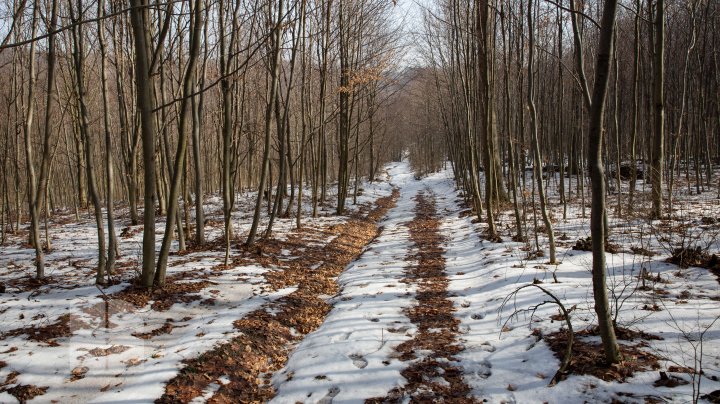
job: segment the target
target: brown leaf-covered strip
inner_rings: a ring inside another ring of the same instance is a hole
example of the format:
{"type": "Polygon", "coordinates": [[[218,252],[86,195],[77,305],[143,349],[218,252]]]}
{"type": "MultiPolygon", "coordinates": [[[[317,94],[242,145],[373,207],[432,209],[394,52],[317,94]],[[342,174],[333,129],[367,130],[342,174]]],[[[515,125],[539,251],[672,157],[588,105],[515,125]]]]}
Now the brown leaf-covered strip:
{"type": "Polygon", "coordinates": [[[417,204],[415,218],[409,225],[411,239],[415,245],[416,253],[406,259],[418,262],[407,269],[406,281],[417,285],[416,297],[418,304],[405,310],[405,313],[418,328],[418,332],[412,339],[395,347],[402,361],[411,361],[409,366],[401,372],[407,383],[404,387],[393,389],[387,396],[369,399],[367,403],[400,403],[409,398],[412,403],[439,402],[468,403],[480,402],[470,395],[470,387],[464,382],[462,369],[457,364],[457,359],[454,355],[463,350],[457,339],[459,321],[453,315],[454,309],[453,304],[448,298],[447,286],[449,282],[445,272],[443,238],[440,234],[434,195],[429,191],[418,193],[415,199],[417,204]]]}
{"type": "Polygon", "coordinates": [[[32,325],[8,331],[0,334],[0,340],[10,337],[21,335],[27,335],[28,340],[45,343],[51,346],[58,346],[56,339],[72,336],[76,330],[89,327],[89,326],[76,316],[71,314],[63,314],[57,318],[54,322],[38,325],[32,325]]]}
{"type": "MultiPolygon", "coordinates": [[[[632,330],[621,326],[616,326],[616,335],[620,343],[620,349],[625,360],[618,364],[608,366],[603,355],[602,345],[598,342],[599,332],[599,327],[595,326],[575,333],[575,340],[573,344],[573,355],[566,375],[563,375],[563,380],[568,374],[585,375],[591,375],[603,380],[623,382],[638,372],[660,369],[659,361],[662,359],[650,351],[648,341],[653,340],[661,340],[662,337],[641,331],[632,330]]],[[[538,328],[532,332],[538,339],[543,338],[558,359],[562,360],[567,346],[567,332],[563,330],[547,334],[543,334],[538,328]]]]}
{"type": "Polygon", "coordinates": [[[24,403],[38,396],[45,394],[49,387],[46,386],[40,387],[33,385],[25,385],[17,384],[17,379],[20,373],[16,371],[11,371],[6,377],[4,381],[0,382],[0,393],[6,392],[15,397],[20,403],[24,403]],[[11,385],[15,386],[8,388],[11,385]]]}
{"type": "MultiPolygon", "coordinates": [[[[320,326],[331,308],[321,296],[337,294],[338,290],[336,279],[342,272],[378,234],[378,222],[396,202],[399,192],[395,191],[391,196],[379,199],[372,211],[353,216],[344,224],[333,226],[331,233],[338,236],[325,246],[299,242],[311,232],[321,232],[314,229],[307,229],[284,240],[267,240],[260,242],[254,254],[260,255],[253,261],[281,268],[270,273],[269,280],[274,288],[298,285],[296,291],[257,310],[236,321],[234,326],[242,333],[228,342],[220,345],[196,358],[185,361],[185,366],[178,375],[167,383],[165,393],[156,403],[186,403],[199,396],[213,383],[220,385],[209,403],[265,402],[274,396],[275,392],[270,382],[270,376],[284,366],[293,347],[307,334],[320,326]],[[288,248],[297,259],[283,261],[276,252],[288,248]]],[[[247,258],[239,258],[237,264],[247,258]]],[[[317,237],[329,235],[312,234],[317,237]]]]}
{"type": "Polygon", "coordinates": [[[132,304],[138,308],[143,307],[150,301],[153,301],[151,308],[157,311],[168,311],[172,305],[178,302],[182,302],[187,303],[202,299],[197,293],[214,284],[210,281],[204,280],[193,282],[184,282],[187,278],[197,274],[191,271],[187,271],[187,273],[178,274],[168,277],[165,285],[157,288],[147,288],[136,285],[132,285],[121,291],[107,296],[112,299],[117,299],[132,304]]]}

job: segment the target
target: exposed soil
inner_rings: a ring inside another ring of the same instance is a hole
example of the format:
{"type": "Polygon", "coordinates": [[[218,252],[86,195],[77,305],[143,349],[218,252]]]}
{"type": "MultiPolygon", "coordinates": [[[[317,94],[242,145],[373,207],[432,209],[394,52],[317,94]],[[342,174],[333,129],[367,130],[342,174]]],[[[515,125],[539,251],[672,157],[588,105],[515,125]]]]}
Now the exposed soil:
{"type": "Polygon", "coordinates": [[[30,400],[34,398],[45,394],[49,387],[40,387],[33,385],[17,385],[13,387],[6,390],[9,394],[14,396],[19,402],[23,404],[30,400]]]}
{"type": "Polygon", "coordinates": [[[24,403],[38,396],[45,394],[49,387],[40,387],[33,385],[25,385],[17,384],[9,388],[7,386],[15,384],[20,373],[16,371],[13,371],[8,374],[3,382],[0,382],[0,392],[7,392],[16,398],[20,403],[24,403]]]}

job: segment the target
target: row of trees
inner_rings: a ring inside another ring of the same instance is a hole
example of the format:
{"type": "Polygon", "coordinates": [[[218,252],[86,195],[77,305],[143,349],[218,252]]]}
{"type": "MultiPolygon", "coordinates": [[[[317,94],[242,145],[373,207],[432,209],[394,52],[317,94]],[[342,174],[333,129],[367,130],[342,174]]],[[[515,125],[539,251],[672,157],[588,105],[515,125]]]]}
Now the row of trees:
{"type": "Polygon", "coordinates": [[[131,0],[129,4],[119,0],[14,0],[1,6],[0,82],[1,178],[0,186],[2,242],[8,232],[17,232],[28,214],[30,223],[29,242],[35,248],[37,277],[44,277],[44,251],[51,248],[51,227],[48,219],[57,208],[74,207],[76,214],[89,207],[94,213],[98,240],[98,284],[112,273],[117,254],[116,204],[126,208],[132,225],[143,223],[142,286],[163,285],[168,255],[176,238],[180,249],[205,244],[203,199],[211,191],[222,194],[226,252],[225,263],[229,262],[231,241],[237,238],[231,219],[237,195],[246,190],[258,191],[248,243],[253,245],[261,230],[269,237],[276,217],[294,216],[301,227],[303,192],[309,191],[313,217],[330,201],[330,185],[337,187],[336,213],[343,214],[349,197],[357,195],[360,176],[374,178],[381,163],[400,152],[402,145],[386,133],[388,115],[383,108],[395,84],[391,76],[399,56],[397,23],[392,19],[391,1],[233,0],[131,0]],[[156,251],[156,216],[167,216],[161,247],[156,251]],[[261,212],[266,211],[270,223],[260,230],[261,212]]]}
{"type": "MultiPolygon", "coordinates": [[[[711,1],[619,0],[590,1],[564,0],[442,0],[426,12],[423,55],[428,65],[418,70],[416,77],[434,90],[416,105],[430,104],[436,116],[433,123],[422,123],[414,128],[421,139],[429,126],[441,128],[447,140],[445,154],[414,153],[426,168],[436,167],[447,154],[452,161],[456,180],[476,214],[486,222],[488,239],[497,238],[496,215],[506,202],[513,202],[515,240],[527,240],[526,206],[535,211],[536,201],[548,240],[550,264],[557,261],[552,219],[547,207],[546,183],[556,177],[564,219],[567,213],[567,201],[574,196],[580,197],[584,212],[586,194],[592,194],[591,228],[593,247],[593,276],[595,303],[608,364],[621,360],[607,301],[604,246],[608,232],[607,193],[614,190],[615,215],[640,214],[652,220],[671,215],[678,179],[684,175],[688,192],[702,193],[713,179],[713,165],[720,163],[720,73],[718,64],[720,3],[711,1]],[[637,180],[644,179],[651,192],[640,195],[637,180]],[[623,180],[629,180],[627,193],[621,192],[623,180]],[[590,193],[586,191],[585,173],[589,173],[590,193]],[[529,185],[525,167],[532,173],[529,185]],[[568,184],[566,176],[579,179],[568,184]],[[649,206],[644,212],[636,206],[649,206]]],[[[535,243],[539,246],[537,234],[540,227],[535,219],[535,243]]]]}

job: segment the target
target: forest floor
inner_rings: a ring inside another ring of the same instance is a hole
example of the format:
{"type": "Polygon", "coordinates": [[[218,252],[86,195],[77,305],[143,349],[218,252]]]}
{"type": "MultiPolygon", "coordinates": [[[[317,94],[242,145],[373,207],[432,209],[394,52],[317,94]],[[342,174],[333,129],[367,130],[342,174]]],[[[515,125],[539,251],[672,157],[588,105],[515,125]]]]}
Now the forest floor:
{"type": "MultiPolygon", "coordinates": [[[[530,242],[511,241],[513,217],[509,208],[498,217],[502,239],[495,243],[482,238],[486,224],[476,221],[453,186],[449,170],[416,179],[408,163],[390,163],[382,181],[363,185],[363,193],[346,217],[323,212],[317,219],[305,219],[302,230],[294,230],[294,219],[278,219],[273,236],[251,249],[233,245],[231,266],[224,267],[220,200],[208,200],[208,247],[170,256],[167,287],[149,292],[131,287],[138,270],[142,227],[123,222],[116,284],[102,289],[94,286],[95,242],[92,220],[86,215],[79,223],[71,214],[55,216],[51,230],[53,249],[47,256],[49,278],[42,282],[33,281],[32,251],[25,244],[26,234],[16,234],[0,251],[0,280],[7,288],[0,296],[0,402],[248,402],[307,403],[436,401],[465,402],[687,402],[710,393],[704,400],[720,400],[720,299],[718,251],[720,247],[720,201],[712,192],[678,197],[672,220],[643,221],[641,208],[624,220],[612,216],[608,266],[608,284],[625,361],[610,368],[603,366],[592,297],[591,254],[587,249],[589,212],[575,196],[569,200],[565,219],[557,195],[557,177],[548,180],[559,264],[547,263],[547,237],[542,230],[536,233],[541,252],[536,248],[532,209],[526,211],[530,242]],[[560,365],[567,342],[566,319],[544,291],[555,295],[568,311],[575,334],[574,359],[555,387],[547,387],[560,365]]],[[[252,195],[243,196],[233,220],[238,235],[247,233],[252,195]]]]}

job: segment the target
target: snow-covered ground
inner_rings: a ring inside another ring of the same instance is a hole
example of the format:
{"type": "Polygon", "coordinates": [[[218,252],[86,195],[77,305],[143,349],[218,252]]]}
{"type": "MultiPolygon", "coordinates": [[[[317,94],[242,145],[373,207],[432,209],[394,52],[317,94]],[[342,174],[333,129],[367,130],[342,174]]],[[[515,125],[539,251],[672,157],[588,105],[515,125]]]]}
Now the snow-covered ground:
{"type": "Polygon", "coordinates": [[[413,304],[413,286],[400,281],[405,277],[404,269],[412,263],[405,261],[412,246],[406,224],[414,217],[414,197],[425,185],[414,180],[407,163],[400,163],[388,168],[392,184],[400,189],[400,197],[395,208],[390,211],[381,225],[383,229],[380,235],[369,247],[358,260],[351,264],[339,279],[341,293],[333,298],[333,309],[320,329],[308,335],[295,351],[284,369],[276,374],[273,380],[278,393],[274,401],[278,403],[313,402],[326,398],[338,403],[383,395],[402,383],[401,371],[405,365],[393,357],[395,347],[409,338],[416,329],[403,313],[403,309],[413,304]]]}
{"type": "MultiPolygon", "coordinates": [[[[0,295],[0,390],[26,386],[48,387],[45,394],[37,396],[36,402],[151,402],[163,394],[165,384],[184,367],[183,360],[193,358],[238,334],[232,323],[262,306],[294,291],[294,286],[275,291],[263,276],[270,268],[249,264],[221,270],[225,252],[220,248],[212,248],[183,255],[170,255],[167,276],[178,284],[208,283],[197,286],[195,292],[169,299],[170,307],[155,309],[153,299],[138,307],[113,295],[129,287],[139,268],[142,235],[141,226],[130,226],[126,218],[119,221],[118,229],[126,229],[127,236],[119,237],[120,258],[115,279],[120,283],[106,288],[95,287],[94,267],[97,263],[95,224],[86,216],[78,223],[71,217],[59,217],[60,221],[51,227],[52,251],[46,255],[47,283],[34,284],[33,251],[23,244],[22,236],[13,237],[8,245],[0,247],[0,282],[6,286],[6,292],[0,295]],[[50,336],[64,320],[69,320],[58,337],[50,336]]],[[[210,241],[222,236],[221,219],[221,201],[214,196],[206,200],[205,210],[209,223],[205,237],[210,241]]],[[[242,236],[249,230],[254,193],[240,198],[233,220],[236,232],[242,236]]],[[[365,184],[357,205],[348,205],[350,213],[391,192],[392,187],[386,182],[365,184]]],[[[303,226],[325,230],[344,221],[348,218],[336,216],[323,207],[318,218],[303,217],[303,226]]],[[[294,227],[295,219],[277,218],[274,227],[274,236],[282,240],[294,227]]],[[[0,403],[18,402],[6,391],[0,393],[0,403]]],[[[156,226],[158,249],[161,241],[164,224],[161,220],[156,226]]],[[[306,242],[323,245],[331,241],[331,236],[306,242]]],[[[261,231],[267,226],[267,217],[260,224],[261,231]]],[[[303,209],[309,215],[309,201],[303,209]]]]}
{"type": "MultiPolygon", "coordinates": [[[[703,375],[701,389],[704,394],[720,389],[720,322],[710,326],[720,313],[717,279],[704,268],[682,269],[664,262],[662,233],[648,234],[651,226],[659,227],[659,222],[648,224],[636,219],[630,227],[615,219],[611,242],[623,244],[624,253],[608,255],[608,283],[613,290],[613,302],[620,302],[619,325],[657,335],[664,339],[647,341],[648,351],[660,357],[660,369],[640,372],[625,382],[606,382],[592,376],[572,375],[554,387],[547,387],[560,363],[545,342],[533,336],[533,328],[547,333],[559,330],[565,323],[549,318],[558,313],[557,306],[547,305],[539,308],[532,319],[528,316],[510,317],[515,309],[530,308],[547,299],[539,290],[532,288],[523,291],[509,305],[502,306],[507,296],[521,286],[537,282],[560,298],[567,308],[575,307],[571,319],[576,331],[595,324],[591,284],[591,252],[571,250],[576,240],[589,236],[589,217],[583,218],[579,208],[570,204],[568,219],[555,222],[555,233],[569,242],[558,241],[559,265],[549,265],[546,258],[529,258],[527,244],[509,241],[511,228],[503,228],[504,242],[494,243],[482,239],[483,224],[472,224],[473,216],[464,215],[450,173],[445,171],[417,181],[397,171],[406,167],[396,166],[391,172],[401,190],[401,198],[384,223],[383,233],[340,279],[342,293],[333,299],[334,308],[321,328],[307,336],[290,359],[285,369],[274,376],[273,381],[278,391],[274,402],[361,402],[366,398],[381,397],[406,382],[399,372],[409,363],[399,361],[391,348],[412,337],[416,330],[401,310],[414,304],[413,288],[396,283],[410,263],[398,261],[411,250],[406,224],[412,220],[415,203],[412,199],[420,189],[429,188],[435,193],[445,244],[446,271],[450,280],[449,291],[461,324],[459,337],[464,349],[457,357],[476,398],[498,403],[565,402],[643,402],[647,399],[677,402],[692,401],[692,375],[667,371],[672,367],[696,367],[693,344],[698,347],[699,333],[710,327],[703,336],[703,375]],[[660,370],[691,383],[673,388],[652,386],[659,377],[660,370]],[[636,290],[641,266],[664,282],[647,281],[651,291],[636,290]],[[657,251],[659,255],[650,258],[630,253],[629,246],[640,246],[657,251]],[[641,310],[656,304],[660,311],[641,310]],[[553,271],[560,283],[553,283],[553,271]],[[400,329],[402,333],[388,332],[400,329]]],[[[507,213],[501,219],[502,226],[513,225],[513,218],[507,213]]],[[[561,217],[561,206],[556,202],[553,207],[555,217],[561,217]]],[[[547,248],[545,235],[539,235],[541,247],[547,248]]]]}
{"type": "MultiPolygon", "coordinates": [[[[381,223],[382,232],[339,278],[340,292],[329,299],[334,306],[321,327],[306,336],[294,350],[285,367],[271,377],[278,403],[361,402],[370,397],[382,397],[407,383],[401,373],[409,364],[399,359],[395,347],[415,336],[417,329],[403,310],[416,304],[414,284],[404,281],[414,247],[407,230],[415,214],[417,192],[430,188],[435,197],[444,244],[448,292],[460,324],[457,339],[464,349],[456,357],[475,398],[492,402],[644,402],[647,398],[661,402],[692,402],[693,385],[691,374],[672,371],[684,367],[694,368],[702,358],[701,394],[720,389],[720,326],[719,283],[708,270],[694,267],[683,269],[664,261],[675,247],[701,245],[717,253],[720,226],[702,217],[715,215],[720,205],[717,199],[689,195],[676,202],[676,227],[664,221],[647,222],[637,217],[628,221],[611,218],[611,242],[620,245],[619,254],[608,253],[608,280],[614,312],[619,306],[618,325],[656,335],[663,339],[646,341],[646,350],[660,357],[660,369],[641,372],[623,382],[606,382],[588,375],[572,375],[552,388],[547,385],[561,363],[534,329],[546,334],[560,330],[564,323],[550,318],[558,313],[557,305],[542,305],[533,315],[510,316],[515,309],[527,309],[547,300],[537,288],[525,289],[503,307],[506,298],[520,286],[537,283],[557,296],[567,308],[574,308],[571,317],[576,332],[595,324],[591,283],[591,253],[571,249],[577,240],[589,236],[589,208],[584,218],[578,199],[568,203],[567,219],[562,219],[562,206],[558,203],[556,181],[550,181],[551,204],[560,264],[550,266],[546,257],[535,257],[531,209],[527,216],[531,239],[529,243],[510,242],[514,218],[504,211],[498,221],[504,242],[494,243],[482,239],[483,223],[473,223],[473,216],[467,216],[448,170],[417,180],[406,162],[389,164],[384,183],[364,185],[363,204],[399,188],[400,198],[381,223]],[[690,383],[674,387],[654,387],[661,371],[690,383]],[[645,290],[639,289],[641,268],[649,272],[645,290]],[[632,253],[631,246],[656,252],[652,257],[632,253]]],[[[164,382],[173,377],[182,366],[182,362],[235,335],[231,322],[294,289],[271,290],[263,276],[267,268],[250,265],[222,271],[213,269],[222,261],[223,251],[206,251],[171,257],[169,276],[191,271],[196,275],[179,282],[208,281],[195,300],[175,303],[168,311],[151,310],[152,301],[140,309],[112,299],[106,309],[104,295],[122,290],[133,273],[129,269],[121,284],[99,291],[93,284],[94,254],[92,224],[87,222],[63,225],[52,232],[55,251],[47,257],[53,282],[33,289],[12,288],[17,281],[32,274],[31,251],[16,244],[0,248],[0,281],[8,285],[7,293],[0,295],[0,332],[5,333],[24,327],[42,327],[71,312],[79,322],[71,336],[51,343],[29,340],[27,335],[3,335],[0,341],[0,383],[15,371],[19,374],[6,387],[18,384],[51,387],[34,401],[81,402],[149,402],[162,395],[164,382]],[[144,339],[132,336],[163,329],[157,335],[144,339]]],[[[123,260],[138,259],[140,234],[121,241],[123,260]]],[[[329,216],[307,221],[310,226],[324,227],[344,220],[329,216]]],[[[290,231],[293,219],[280,219],[276,227],[277,238],[290,231]]],[[[240,214],[234,219],[239,232],[247,231],[248,219],[240,214]]],[[[13,396],[1,392],[0,402],[16,402],[13,396]]],[[[541,248],[547,250],[546,236],[538,235],[541,248]]],[[[210,239],[220,235],[219,227],[211,231],[210,239]]],[[[207,210],[217,209],[218,201],[211,201],[207,210]]]]}

